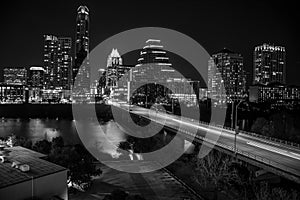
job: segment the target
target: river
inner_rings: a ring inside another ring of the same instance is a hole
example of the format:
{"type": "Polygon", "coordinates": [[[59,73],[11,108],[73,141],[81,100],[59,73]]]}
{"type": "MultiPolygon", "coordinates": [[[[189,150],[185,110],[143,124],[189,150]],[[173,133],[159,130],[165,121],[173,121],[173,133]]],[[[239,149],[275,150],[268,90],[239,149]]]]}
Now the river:
{"type": "MultiPolygon", "coordinates": [[[[81,141],[76,129],[75,122],[74,120],[66,119],[35,119],[25,119],[15,118],[17,119],[9,118],[0,118],[0,137],[6,137],[13,134],[17,136],[20,136],[30,140],[34,143],[40,140],[46,139],[50,141],[55,137],[61,136],[64,140],[65,144],[69,144],[69,145],[81,143],[81,141]]],[[[108,123],[101,124],[102,129],[105,130],[107,138],[108,138],[110,143],[108,144],[103,143],[103,153],[109,154],[113,157],[118,155],[116,150],[119,142],[126,140],[126,136],[124,132],[121,131],[113,121],[106,122],[108,123]],[[109,144],[113,143],[113,145],[109,144]]],[[[91,123],[89,126],[98,126],[91,123]]],[[[100,138],[98,139],[101,141],[107,141],[100,138]]],[[[97,133],[93,133],[93,135],[97,135],[97,133]]],[[[101,134],[98,135],[101,137],[101,134]]]]}

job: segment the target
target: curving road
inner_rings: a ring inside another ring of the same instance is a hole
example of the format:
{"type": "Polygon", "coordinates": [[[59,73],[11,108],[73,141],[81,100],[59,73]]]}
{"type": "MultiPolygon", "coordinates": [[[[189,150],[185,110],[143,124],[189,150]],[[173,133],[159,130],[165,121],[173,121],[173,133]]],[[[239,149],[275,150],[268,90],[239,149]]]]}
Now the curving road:
{"type": "MultiPolygon", "coordinates": [[[[242,155],[256,161],[272,167],[277,170],[277,169],[292,176],[294,181],[300,182],[300,150],[299,148],[268,140],[241,133],[236,136],[236,150],[237,154],[242,155]]],[[[231,151],[235,151],[234,146],[234,141],[235,133],[234,131],[197,122],[191,119],[165,113],[136,106],[119,105],[117,106],[123,109],[130,110],[130,112],[144,117],[150,119],[155,122],[166,126],[175,130],[178,130],[187,140],[191,140],[193,138],[203,141],[204,140],[206,144],[213,144],[231,151]]]]}

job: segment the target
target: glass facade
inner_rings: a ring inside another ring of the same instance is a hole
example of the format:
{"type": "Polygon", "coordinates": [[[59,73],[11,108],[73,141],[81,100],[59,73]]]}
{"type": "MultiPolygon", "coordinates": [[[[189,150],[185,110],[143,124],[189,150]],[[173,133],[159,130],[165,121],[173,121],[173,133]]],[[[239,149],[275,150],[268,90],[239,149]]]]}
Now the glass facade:
{"type": "Polygon", "coordinates": [[[43,87],[44,79],[44,72],[45,72],[43,67],[39,67],[33,66],[31,68],[30,66],[28,80],[28,85],[31,87],[37,87],[41,88],[43,87]]]}
{"type": "Polygon", "coordinates": [[[211,98],[227,102],[231,102],[231,101],[244,98],[244,95],[246,91],[246,75],[243,64],[243,58],[241,54],[235,53],[227,49],[223,49],[215,54],[213,54],[209,61],[208,66],[208,89],[211,98]],[[221,94],[226,94],[226,98],[225,96],[221,94]]]}
{"type": "Polygon", "coordinates": [[[264,44],[259,46],[255,47],[254,54],[254,62],[253,60],[254,66],[253,72],[254,74],[253,78],[254,76],[253,84],[262,84],[266,85],[270,83],[279,82],[277,83],[285,84],[286,82],[286,56],[285,47],[272,45],[268,44],[264,44]]]}
{"type": "Polygon", "coordinates": [[[27,72],[26,68],[17,68],[12,67],[8,68],[5,68],[3,69],[4,83],[14,85],[26,85],[27,83],[27,72]]]}
{"type": "Polygon", "coordinates": [[[287,86],[279,84],[271,84],[267,85],[256,85],[250,86],[249,91],[249,100],[252,102],[260,103],[269,102],[277,102],[291,100],[300,100],[300,89],[299,87],[291,86],[287,86]]]}
{"type": "Polygon", "coordinates": [[[70,90],[71,89],[72,79],[72,52],[71,54],[72,46],[72,42],[71,38],[67,37],[59,37],[58,40],[58,73],[57,78],[58,76],[59,85],[62,89],[66,90],[70,90]]]}
{"type": "Polygon", "coordinates": [[[76,85],[84,89],[84,92],[89,92],[90,78],[89,80],[90,75],[89,56],[89,9],[85,6],[80,6],[77,10],[76,26],[75,45],[75,63],[72,70],[73,82],[74,82],[77,75],[79,75],[77,78],[78,80],[76,85]]]}
{"type": "Polygon", "coordinates": [[[71,38],[67,37],[58,37],[51,35],[44,35],[44,71],[45,69],[44,76],[44,89],[60,89],[69,90],[71,86],[71,76],[72,62],[71,51],[72,45],[71,38]]]}
{"type": "Polygon", "coordinates": [[[160,40],[152,39],[150,39],[146,41],[146,45],[145,45],[140,53],[140,58],[139,58],[137,63],[136,68],[133,72],[133,81],[139,83],[165,83],[167,82],[174,77],[175,70],[172,68],[172,64],[169,62],[169,58],[166,55],[166,51],[163,50],[163,47],[160,40]]]}
{"type": "Polygon", "coordinates": [[[47,89],[54,89],[59,86],[59,82],[57,78],[58,70],[58,39],[56,36],[50,35],[44,35],[44,67],[45,71],[44,80],[44,87],[47,89]]]}

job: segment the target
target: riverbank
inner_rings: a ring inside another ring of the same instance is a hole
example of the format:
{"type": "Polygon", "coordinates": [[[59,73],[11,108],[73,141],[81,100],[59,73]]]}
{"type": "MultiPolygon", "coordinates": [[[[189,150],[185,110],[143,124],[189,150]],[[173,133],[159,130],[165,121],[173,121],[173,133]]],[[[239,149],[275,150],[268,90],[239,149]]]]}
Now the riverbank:
{"type": "MultiPolygon", "coordinates": [[[[72,104],[0,104],[0,117],[11,118],[25,118],[23,119],[30,118],[60,118],[73,119],[72,110],[72,104]]],[[[84,107],[89,108],[93,106],[94,106],[98,117],[105,118],[111,118],[111,110],[110,105],[102,104],[86,104],[88,105],[83,105],[84,107]]]]}

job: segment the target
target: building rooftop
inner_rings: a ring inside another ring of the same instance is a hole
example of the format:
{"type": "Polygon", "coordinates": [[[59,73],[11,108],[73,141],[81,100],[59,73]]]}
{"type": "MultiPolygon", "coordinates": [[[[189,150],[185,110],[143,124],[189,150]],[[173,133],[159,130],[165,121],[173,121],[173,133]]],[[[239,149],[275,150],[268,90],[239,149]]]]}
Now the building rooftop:
{"type": "Polygon", "coordinates": [[[10,151],[10,156],[14,157],[20,155],[25,156],[29,156],[37,158],[43,158],[47,156],[47,155],[31,150],[20,146],[17,146],[13,147],[9,147],[5,149],[9,151],[10,151]]]}
{"type": "Polygon", "coordinates": [[[222,53],[227,54],[232,54],[236,53],[224,47],[223,49],[215,53],[216,54],[222,53]]]}
{"type": "Polygon", "coordinates": [[[291,85],[283,84],[279,82],[274,82],[267,84],[267,85],[259,83],[256,83],[252,85],[249,85],[253,87],[253,86],[266,87],[280,87],[295,88],[300,88],[300,86],[295,85],[291,85]]]}
{"type": "Polygon", "coordinates": [[[33,66],[29,68],[31,69],[29,70],[36,71],[45,71],[43,67],[33,66]]]}
{"type": "Polygon", "coordinates": [[[54,164],[42,159],[40,159],[46,155],[21,147],[17,146],[17,147],[6,148],[5,150],[8,152],[7,161],[3,163],[0,163],[0,188],[8,187],[8,186],[27,181],[59,172],[67,170],[67,169],[58,165],[54,164]],[[26,164],[30,166],[30,171],[26,172],[23,172],[18,169],[11,167],[13,161],[17,161],[22,164],[26,164]]]}

